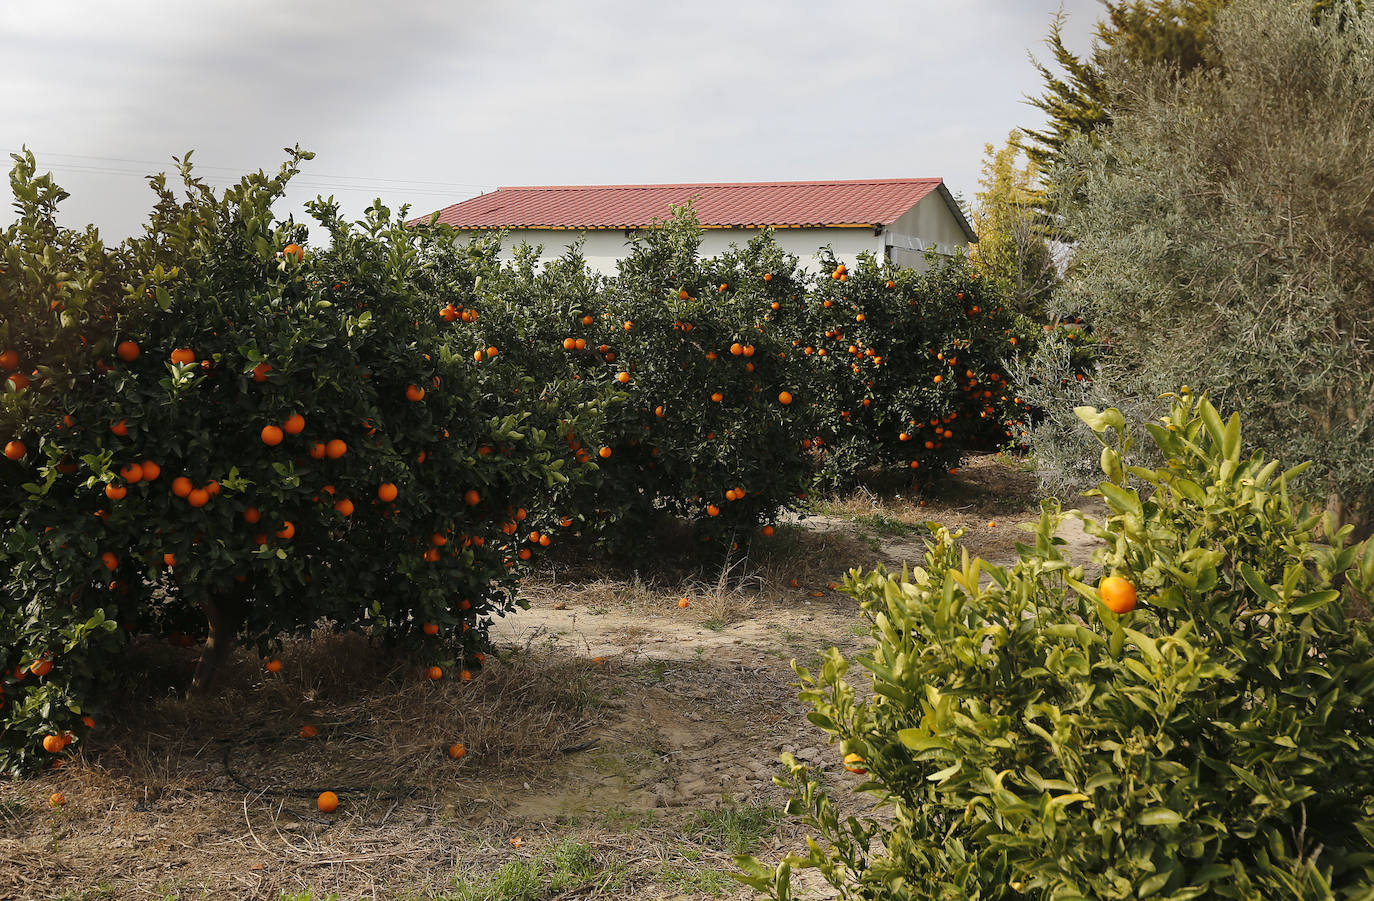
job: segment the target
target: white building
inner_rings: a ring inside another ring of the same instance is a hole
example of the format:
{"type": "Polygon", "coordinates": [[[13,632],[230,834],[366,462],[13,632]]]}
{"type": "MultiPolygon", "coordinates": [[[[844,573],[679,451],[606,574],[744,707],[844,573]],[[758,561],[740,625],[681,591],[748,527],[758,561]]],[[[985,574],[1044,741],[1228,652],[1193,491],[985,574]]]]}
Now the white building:
{"type": "Polygon", "coordinates": [[[442,209],[438,221],[458,229],[462,241],[481,231],[505,231],[502,255],[508,260],[511,249],[523,243],[542,246],[541,260],[557,259],[580,237],[588,264],[597,271],[613,275],[617,261],[627,255],[629,239],[637,232],[671,216],[672,208],[691,202],[703,228],[702,256],[712,256],[735,244],[741,247],[765,227],[773,228],[779,245],[813,271],[818,268],[817,250],[828,244],[838,260],[852,266],[858,254],[865,250],[903,266],[924,269],[927,248],[949,257],[978,239],[941,179],[887,179],[883,180],[655,185],[503,187],[442,209]]]}

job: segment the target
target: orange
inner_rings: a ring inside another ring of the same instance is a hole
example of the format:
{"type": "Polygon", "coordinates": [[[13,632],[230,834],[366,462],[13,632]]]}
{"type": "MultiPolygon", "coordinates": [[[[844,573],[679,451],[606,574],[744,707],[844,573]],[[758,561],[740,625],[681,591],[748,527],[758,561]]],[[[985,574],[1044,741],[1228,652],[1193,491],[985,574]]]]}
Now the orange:
{"type": "Polygon", "coordinates": [[[773,277],[771,273],[765,273],[763,276],[763,280],[770,283],[773,277]]]}
{"type": "Polygon", "coordinates": [[[461,759],[468,753],[463,743],[459,742],[449,746],[448,751],[448,755],[453,759],[461,759]]]}
{"type": "Polygon", "coordinates": [[[354,511],[354,505],[349,499],[345,498],[338,501],[334,504],[334,509],[345,517],[351,516],[354,511]]]}
{"type": "Polygon", "coordinates": [[[4,453],[7,458],[14,461],[22,459],[27,453],[27,447],[23,442],[16,440],[12,440],[7,442],[4,449],[4,453]]]}
{"type": "Polygon", "coordinates": [[[383,483],[378,490],[378,498],[384,502],[390,502],[395,500],[398,494],[398,488],[392,483],[383,483]]]}
{"type": "Polygon", "coordinates": [[[475,506],[480,503],[481,497],[479,493],[474,489],[468,489],[464,495],[464,501],[467,506],[475,506]]]}
{"type": "Polygon", "coordinates": [[[769,537],[773,535],[775,531],[774,527],[771,525],[764,525],[761,530],[761,534],[766,537],[769,537]]]}
{"type": "Polygon", "coordinates": [[[711,396],[711,401],[719,403],[723,401],[723,394],[720,392],[714,392],[711,396]]]}
{"type": "Polygon", "coordinates": [[[625,321],[623,327],[626,332],[632,330],[634,324],[633,321],[625,321]]]}
{"type": "Polygon", "coordinates": [[[193,350],[186,348],[180,348],[172,351],[170,358],[171,362],[179,364],[191,364],[196,362],[196,356],[193,350]]]}
{"type": "Polygon", "coordinates": [[[842,279],[847,273],[847,268],[845,264],[841,263],[837,267],[832,274],[832,278],[837,279],[842,279]]]}
{"type": "Polygon", "coordinates": [[[34,676],[43,677],[52,671],[52,664],[50,660],[44,659],[40,659],[31,664],[30,671],[34,676]]]}
{"type": "Polygon", "coordinates": [[[101,560],[106,569],[112,571],[118,567],[118,559],[112,552],[106,551],[101,554],[101,560]]]}
{"type": "Polygon", "coordinates": [[[604,446],[599,449],[598,454],[602,459],[606,459],[612,456],[612,448],[604,446]]]}
{"type": "Polygon", "coordinates": [[[296,262],[300,262],[303,260],[304,252],[302,248],[296,243],[288,243],[283,250],[283,255],[288,259],[292,259],[296,262]]]}
{"type": "Polygon", "coordinates": [[[193,489],[193,485],[189,478],[182,476],[177,476],[172,483],[172,493],[176,496],[182,498],[186,498],[193,489]]]}
{"type": "Polygon", "coordinates": [[[678,608],[685,609],[690,607],[690,600],[685,597],[681,597],[678,602],[678,608]]]}
{"type": "Polygon", "coordinates": [[[82,720],[83,724],[89,728],[95,728],[95,722],[93,718],[89,715],[83,715],[82,720]]]}
{"type": "Polygon", "coordinates": [[[331,813],[338,809],[339,800],[335,792],[329,791],[325,791],[319,795],[317,802],[317,806],[320,811],[326,813],[331,813]]]}
{"type": "Polygon", "coordinates": [[[160,465],[150,460],[144,460],[141,465],[143,481],[154,481],[161,475],[161,469],[160,465]]]}
{"type": "Polygon", "coordinates": [[[252,371],[253,379],[257,382],[265,382],[267,378],[267,373],[274,369],[271,365],[264,362],[256,365],[252,371]]]}
{"type": "Polygon", "coordinates": [[[792,402],[793,398],[790,392],[784,391],[778,395],[778,401],[784,405],[788,405],[792,402]]]}
{"type": "Polygon", "coordinates": [[[107,483],[104,490],[105,495],[112,500],[121,500],[127,495],[127,488],[123,486],[112,483],[107,483]]]}
{"type": "Polygon", "coordinates": [[[50,795],[49,802],[50,806],[56,808],[63,807],[66,803],[65,795],[60,792],[56,792],[50,795]]]}
{"type": "Polygon", "coordinates": [[[427,668],[426,675],[429,680],[434,681],[440,680],[443,676],[443,671],[438,665],[427,668]]]}
{"type": "Polygon", "coordinates": [[[176,561],[175,555],[172,553],[164,553],[163,558],[164,564],[169,567],[175,567],[176,561]]]}
{"type": "Polygon", "coordinates": [[[405,393],[406,398],[413,402],[417,402],[423,399],[425,395],[425,389],[421,387],[412,384],[407,386],[405,393]]]}
{"type": "Polygon", "coordinates": [[[263,426],[260,436],[263,443],[269,446],[275,446],[280,444],[283,439],[283,433],[282,429],[274,425],[263,426]]]}
{"type": "Polygon", "coordinates": [[[844,761],[844,766],[851,772],[857,774],[867,774],[867,769],[862,766],[865,762],[863,757],[855,753],[852,753],[845,756],[844,761]]]}
{"type": "Polygon", "coordinates": [[[277,659],[269,659],[266,663],[265,667],[267,672],[272,673],[279,673],[283,669],[283,665],[281,661],[277,659]]]}
{"type": "Polygon", "coordinates": [[[438,634],[439,628],[437,624],[427,622],[422,625],[422,630],[425,635],[434,636],[438,634]]]}
{"type": "Polygon", "coordinates": [[[51,734],[42,739],[42,748],[50,753],[58,753],[63,749],[64,743],[59,735],[51,734]]]}
{"type": "Polygon", "coordinates": [[[588,314],[582,318],[582,324],[588,326],[593,324],[595,320],[592,315],[588,314]]]}
{"type": "Polygon", "coordinates": [[[718,507],[714,505],[708,505],[707,509],[707,513],[709,517],[714,517],[718,516],[720,511],[718,507]]]}
{"type": "Polygon", "coordinates": [[[143,480],[144,477],[142,465],[138,463],[130,463],[121,467],[120,474],[129,484],[135,484],[143,480]]]}
{"type": "Polygon", "coordinates": [[[187,499],[191,506],[199,508],[205,506],[208,502],[210,498],[210,493],[204,489],[194,489],[187,495],[187,499]]]}
{"type": "Polygon", "coordinates": [[[122,419],[111,423],[110,431],[117,436],[124,437],[128,435],[127,424],[127,419],[122,419]]]}
{"type": "Polygon", "coordinates": [[[284,539],[289,539],[293,537],[295,532],[294,524],[290,521],[284,521],[281,528],[275,533],[277,537],[284,539]]]}
{"type": "Polygon", "coordinates": [[[459,675],[460,681],[465,682],[470,682],[473,678],[472,674],[469,670],[463,669],[459,675]]]}
{"type": "Polygon", "coordinates": [[[325,447],[326,455],[329,459],[337,459],[346,454],[348,448],[346,443],[343,440],[335,438],[328,441],[325,447]]]}
{"type": "Polygon", "coordinates": [[[327,448],[326,444],[319,442],[314,442],[309,449],[309,456],[313,459],[325,459],[327,452],[327,448]]]}
{"type": "Polygon", "coordinates": [[[1099,584],[1099,589],[1104,605],[1115,614],[1124,614],[1134,609],[1137,602],[1137,594],[1134,585],[1124,578],[1114,575],[1103,578],[1099,584]]]}
{"type": "Polygon", "coordinates": [[[679,299],[684,300],[689,300],[690,296],[687,290],[684,288],[679,290],[679,299]]]}
{"type": "Polygon", "coordinates": [[[623,384],[630,382],[630,373],[626,371],[621,371],[616,376],[617,381],[623,384]]]}
{"type": "Polygon", "coordinates": [[[307,724],[307,725],[302,726],[298,733],[301,738],[305,738],[307,739],[317,737],[318,731],[315,726],[307,724]]]}
{"type": "Polygon", "coordinates": [[[130,362],[138,357],[140,353],[140,349],[138,344],[131,340],[126,340],[118,344],[116,348],[116,354],[119,359],[126,362],[130,362]]]}
{"type": "MultiPolygon", "coordinates": [[[[490,346],[486,348],[486,356],[489,358],[493,358],[497,356],[499,352],[498,348],[494,346],[490,346]]],[[[579,349],[585,348],[585,343],[579,338],[579,349]]]]}
{"type": "Polygon", "coordinates": [[[660,405],[655,410],[655,416],[662,419],[665,415],[664,407],[660,405]]]}
{"type": "Polygon", "coordinates": [[[284,422],[282,428],[285,433],[293,435],[301,433],[304,430],[306,423],[304,416],[299,413],[294,413],[284,422]]]}
{"type": "Polygon", "coordinates": [[[16,351],[12,350],[6,350],[0,353],[0,370],[12,371],[18,368],[19,362],[19,357],[16,351]]]}

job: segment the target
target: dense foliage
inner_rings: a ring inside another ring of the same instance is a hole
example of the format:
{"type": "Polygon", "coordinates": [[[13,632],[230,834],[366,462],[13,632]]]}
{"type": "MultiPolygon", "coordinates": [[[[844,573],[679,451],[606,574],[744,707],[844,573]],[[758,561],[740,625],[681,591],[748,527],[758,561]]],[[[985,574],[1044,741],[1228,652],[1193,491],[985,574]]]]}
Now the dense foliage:
{"type": "Polygon", "coordinates": [[[845,681],[851,662],[832,649],[817,672],[798,669],[811,720],[823,729],[882,815],[841,818],[816,775],[786,755],[792,812],[819,836],[772,872],[745,857],[746,881],[777,899],[788,898],[791,869],[812,866],[847,899],[1369,898],[1374,891],[1374,790],[1363,774],[1374,771],[1374,541],[1351,543],[1351,532],[1300,502],[1288,488],[1301,466],[1280,473],[1277,462],[1243,451],[1239,416],[1224,421],[1207,400],[1183,392],[1161,424],[1146,426],[1166,462],[1159,470],[1122,467],[1132,439],[1118,411],[1079,410],[1100,439],[1106,521],[1085,520],[1085,529],[1107,543],[1095,556],[1111,577],[1090,588],[1053,535],[1065,516],[1049,501],[1033,540],[1009,569],[970,559],[945,529],[937,529],[923,567],[897,578],[881,572],[852,575],[845,585],[869,615],[875,647],[855,659],[873,693],[845,681]]]}
{"type": "MultiPolygon", "coordinates": [[[[1285,0],[1234,0],[1209,30],[1217,64],[1180,83],[1142,70],[1121,70],[1115,89],[1133,95],[1130,112],[1117,118],[1107,139],[1074,143],[1057,178],[1061,212],[1077,238],[1072,283],[1064,301],[1117,344],[1101,361],[1096,399],[1150,416],[1159,414],[1156,397],[1182,383],[1202,388],[1243,415],[1257,443],[1269,453],[1314,461],[1303,487],[1326,496],[1336,517],[1368,530],[1374,499],[1374,201],[1374,81],[1374,11],[1343,7],[1343,15],[1314,18],[1285,0]]],[[[1068,403],[1037,395],[1036,401],[1065,420],[1068,403]]],[[[1038,451],[1068,437],[1063,428],[1035,443],[1038,451]]]]}
{"type": "Polygon", "coordinates": [[[344,222],[330,201],[307,205],[327,241],[314,247],[303,224],[274,221],[270,208],[307,154],[297,151],[277,176],[251,175],[218,198],[183,162],[178,190],[154,177],[158,200],[144,235],[114,249],[53,222],[63,192],[24,154],[11,179],[20,217],[6,231],[0,287],[0,440],[0,689],[0,767],[14,772],[51,760],[90,728],[90,711],[118,688],[121,655],[131,642],[164,637],[205,644],[194,685],[210,691],[220,662],[238,640],[268,652],[275,641],[323,620],[391,642],[432,679],[468,674],[480,662],[489,620],[512,609],[521,572],[557,542],[633,555],[660,521],[676,519],[728,555],[769,534],[778,515],[806,504],[820,470],[833,485],[878,465],[925,483],[956,467],[963,451],[1021,438],[1025,404],[1007,388],[1005,359],[1030,343],[993,284],[979,280],[962,258],[919,275],[864,258],[853,273],[829,257],[820,276],[806,272],[767,235],[708,260],[699,255],[701,231],[689,209],[642,235],[613,278],[591,273],[576,250],[543,267],[530,247],[503,261],[497,235],[458,245],[448,227],[408,224],[377,203],[360,223],[344,222]]]}

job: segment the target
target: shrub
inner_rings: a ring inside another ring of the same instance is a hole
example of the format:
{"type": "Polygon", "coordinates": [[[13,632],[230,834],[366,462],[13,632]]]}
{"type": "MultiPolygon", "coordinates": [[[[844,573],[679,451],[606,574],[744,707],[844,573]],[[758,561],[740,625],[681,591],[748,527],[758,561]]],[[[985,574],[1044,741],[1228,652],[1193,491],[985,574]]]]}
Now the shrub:
{"type": "Polygon", "coordinates": [[[790,810],[821,836],[772,872],[746,857],[744,881],[776,898],[787,898],[792,867],[813,867],[846,898],[1367,898],[1374,889],[1374,791],[1363,774],[1374,772],[1374,630],[1367,617],[1374,586],[1374,542],[1350,544],[1351,530],[1309,510],[1287,487],[1299,471],[1242,451],[1239,417],[1224,422],[1207,400],[1184,392],[1162,423],[1147,426],[1165,461],[1161,469],[1122,468],[1131,439],[1118,411],[1079,410],[1100,438],[1106,522],[1085,521],[1085,529],[1107,541],[1096,559],[1139,592],[1138,608],[1115,586],[1088,587],[1053,535],[1064,517],[1050,500],[1030,543],[1009,569],[970,559],[943,528],[929,545],[925,566],[901,577],[853,573],[845,586],[871,619],[875,648],[856,659],[872,681],[871,697],[844,680],[850,663],[832,648],[817,674],[798,668],[812,720],[836,742],[850,769],[867,773],[856,789],[889,810],[882,816],[841,818],[815,775],[787,755],[790,810]]]}
{"type": "Polygon", "coordinates": [[[1325,497],[1333,513],[1367,535],[1374,522],[1374,293],[1370,289],[1374,264],[1374,138],[1374,5],[1340,3],[1339,14],[1317,16],[1289,0],[1236,0],[1225,5],[1208,29],[1209,65],[1179,83],[1171,74],[1122,66],[1109,70],[1108,91],[1131,102],[1113,121],[1109,138],[1070,145],[1054,178],[1066,229],[1077,237],[1071,286],[1085,316],[1104,334],[1120,340],[1117,352],[1104,358],[1099,378],[1107,390],[1138,408],[1187,381],[1242,414],[1255,441],[1269,454],[1314,462],[1297,487],[1325,497]]]}
{"type": "Polygon", "coordinates": [[[469,356],[470,338],[445,329],[435,297],[421,292],[424,233],[415,233],[378,204],[359,228],[342,222],[330,203],[311,207],[331,237],[330,248],[316,251],[294,222],[272,224],[270,208],[305,154],[296,152],[278,176],[252,175],[218,199],[182,164],[187,200],[179,202],[160,177],[153,182],[160,198],[145,236],[114,250],[52,223],[60,191],[22,156],[12,178],[22,215],[6,232],[5,267],[0,279],[1,343],[16,354],[31,383],[2,397],[0,433],[23,443],[27,452],[5,462],[0,491],[0,665],[6,704],[0,711],[0,769],[18,770],[55,757],[42,738],[84,733],[83,715],[111,686],[116,654],[129,634],[182,631],[209,638],[195,682],[208,690],[219,662],[237,637],[266,648],[278,633],[306,628],[321,618],[409,644],[415,660],[448,671],[475,667],[490,618],[511,608],[525,529],[543,529],[553,507],[544,496],[565,479],[573,457],[539,421],[557,421],[557,392],[536,399],[530,385],[469,356]]]}

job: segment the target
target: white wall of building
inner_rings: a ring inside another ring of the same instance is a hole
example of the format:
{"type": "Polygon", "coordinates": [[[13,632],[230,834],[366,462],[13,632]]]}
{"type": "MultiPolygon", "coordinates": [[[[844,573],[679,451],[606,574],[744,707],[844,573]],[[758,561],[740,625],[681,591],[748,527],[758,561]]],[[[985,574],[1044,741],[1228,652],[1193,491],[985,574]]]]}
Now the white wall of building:
{"type": "MultiPolygon", "coordinates": [[[[782,249],[798,258],[803,268],[816,273],[820,268],[817,250],[829,244],[837,260],[853,268],[859,253],[867,251],[882,260],[884,253],[900,265],[923,271],[926,267],[924,251],[933,246],[941,255],[950,256],[960,249],[967,251],[967,238],[938,192],[932,192],[892,225],[875,234],[873,227],[853,228],[775,228],[772,234],[782,249]]],[[[596,230],[580,232],[557,229],[511,229],[505,236],[500,259],[511,260],[513,249],[523,243],[542,247],[541,263],[560,257],[579,237],[583,238],[583,253],[591,269],[612,276],[619,260],[628,254],[632,230],[596,230]]],[[[728,249],[731,244],[742,247],[759,234],[761,229],[704,228],[700,252],[703,257],[712,257],[728,249]]],[[[469,240],[475,232],[458,231],[460,243],[469,240]]]]}
{"type": "MultiPolygon", "coordinates": [[[[510,261],[513,249],[523,243],[543,247],[539,258],[543,262],[558,258],[580,237],[584,238],[582,251],[591,269],[609,275],[615,274],[617,262],[629,253],[630,236],[625,230],[599,230],[576,232],[548,229],[512,229],[503,240],[501,259],[510,261]]],[[[828,244],[838,260],[852,267],[859,253],[865,250],[879,257],[884,249],[884,239],[871,228],[780,228],[773,231],[774,239],[784,251],[797,256],[802,267],[814,272],[819,270],[818,249],[828,244]]],[[[704,257],[714,256],[728,249],[732,243],[742,247],[759,234],[760,229],[736,229],[710,228],[703,231],[700,253],[704,257]]],[[[469,240],[473,232],[458,231],[460,243],[469,240]]]]}

